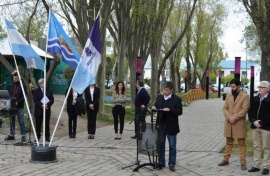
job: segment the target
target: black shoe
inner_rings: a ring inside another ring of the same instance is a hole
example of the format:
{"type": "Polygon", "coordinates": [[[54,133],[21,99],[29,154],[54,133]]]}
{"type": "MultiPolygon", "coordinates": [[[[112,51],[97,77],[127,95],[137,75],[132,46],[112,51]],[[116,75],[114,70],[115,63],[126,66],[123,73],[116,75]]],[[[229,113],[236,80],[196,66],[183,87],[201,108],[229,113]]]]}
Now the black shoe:
{"type": "Polygon", "coordinates": [[[73,138],[73,136],[71,135],[69,135],[69,138],[73,138]]]}
{"type": "Polygon", "coordinates": [[[269,173],[269,169],[265,169],[265,167],[261,173],[263,175],[268,175],[269,173]]]}
{"type": "Polygon", "coordinates": [[[137,135],[133,136],[131,136],[132,139],[136,139],[137,137],[137,135]]]}
{"type": "Polygon", "coordinates": [[[26,137],[24,136],[22,136],[21,141],[23,143],[27,142],[26,141],[26,137]]]}
{"type": "MultiPolygon", "coordinates": [[[[35,138],[34,143],[37,143],[36,139],[35,138]]],[[[39,139],[38,140],[39,142],[39,139]]]]}
{"type": "Polygon", "coordinates": [[[255,172],[260,171],[260,169],[255,167],[253,167],[249,170],[247,171],[250,172],[255,172]]]}
{"type": "Polygon", "coordinates": [[[166,167],[165,166],[158,164],[157,165],[156,169],[158,170],[162,170],[164,168],[162,167],[166,167]]]}
{"type": "Polygon", "coordinates": [[[75,138],[76,138],[76,134],[73,134],[72,137],[75,138]]]}
{"type": "Polygon", "coordinates": [[[4,139],[7,141],[11,140],[15,140],[15,138],[16,137],[9,135],[4,139]]]}

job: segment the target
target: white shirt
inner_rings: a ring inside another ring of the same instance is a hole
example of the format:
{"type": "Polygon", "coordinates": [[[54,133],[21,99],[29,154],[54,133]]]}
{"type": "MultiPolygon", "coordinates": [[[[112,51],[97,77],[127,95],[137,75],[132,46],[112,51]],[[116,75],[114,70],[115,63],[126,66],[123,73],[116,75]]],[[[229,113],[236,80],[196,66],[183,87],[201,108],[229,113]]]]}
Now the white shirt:
{"type": "Polygon", "coordinates": [[[94,88],[90,88],[91,99],[93,102],[93,98],[94,88]]]}
{"type": "Polygon", "coordinates": [[[73,100],[76,100],[78,95],[76,91],[74,89],[73,94],[73,100]]]}
{"type": "Polygon", "coordinates": [[[167,100],[170,98],[171,98],[172,94],[171,94],[167,96],[164,95],[164,99],[167,100]]]}

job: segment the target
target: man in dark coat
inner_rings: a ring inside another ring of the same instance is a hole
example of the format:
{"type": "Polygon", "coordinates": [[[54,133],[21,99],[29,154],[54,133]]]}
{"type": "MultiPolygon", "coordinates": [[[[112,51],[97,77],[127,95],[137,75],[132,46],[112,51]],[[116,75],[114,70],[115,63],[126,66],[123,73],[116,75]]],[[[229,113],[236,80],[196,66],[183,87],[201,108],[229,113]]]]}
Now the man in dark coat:
{"type": "Polygon", "coordinates": [[[38,140],[40,139],[41,135],[41,127],[43,120],[43,103],[45,104],[45,140],[48,142],[50,142],[50,123],[51,107],[54,102],[54,98],[51,90],[50,89],[46,89],[46,95],[44,99],[43,99],[44,95],[44,79],[39,79],[38,84],[39,84],[39,88],[35,89],[33,93],[33,98],[35,105],[35,109],[36,127],[36,131],[38,140]]]}
{"type": "Polygon", "coordinates": [[[267,175],[269,174],[270,162],[270,109],[269,111],[270,103],[270,93],[269,95],[270,87],[270,83],[267,81],[261,81],[259,86],[257,87],[259,88],[258,95],[256,96],[252,99],[250,108],[248,112],[249,120],[251,122],[251,126],[253,139],[253,146],[254,150],[253,159],[254,163],[252,168],[247,171],[250,172],[255,172],[260,171],[261,158],[263,155],[263,159],[262,166],[263,164],[263,169],[261,173],[263,175],[267,175]]]}
{"type": "Polygon", "coordinates": [[[165,149],[166,135],[169,143],[169,160],[168,164],[171,171],[175,171],[176,157],[176,137],[177,135],[180,131],[178,119],[178,115],[182,115],[182,103],[181,98],[176,95],[172,93],[173,85],[171,82],[166,82],[163,86],[163,94],[159,95],[158,96],[155,104],[152,108],[152,110],[158,111],[157,120],[158,134],[158,140],[157,142],[159,155],[159,159],[158,168],[159,170],[165,167],[165,149]]]}
{"type": "MultiPolygon", "coordinates": [[[[24,98],[22,90],[20,85],[19,78],[16,72],[13,75],[13,83],[10,83],[7,87],[10,97],[14,99],[17,110],[17,114],[20,127],[21,135],[21,142],[26,142],[25,134],[26,134],[25,128],[24,117],[24,98]]],[[[9,135],[4,139],[7,140],[15,140],[15,116],[10,116],[10,135],[9,135]]]]}
{"type": "Polygon", "coordinates": [[[134,120],[135,126],[135,136],[130,137],[133,139],[136,139],[138,137],[139,127],[140,122],[143,123],[145,123],[146,112],[145,108],[148,104],[150,100],[150,97],[147,91],[144,87],[144,83],[142,81],[138,81],[136,84],[137,92],[135,99],[135,122],[134,120]]]}

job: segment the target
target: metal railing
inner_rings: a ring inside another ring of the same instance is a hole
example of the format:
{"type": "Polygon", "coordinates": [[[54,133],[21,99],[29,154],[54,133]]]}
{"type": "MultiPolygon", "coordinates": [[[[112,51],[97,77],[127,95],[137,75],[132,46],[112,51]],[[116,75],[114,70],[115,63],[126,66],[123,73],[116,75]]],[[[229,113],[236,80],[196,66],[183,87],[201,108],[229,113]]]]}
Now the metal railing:
{"type": "Polygon", "coordinates": [[[204,91],[201,89],[193,89],[189,91],[185,94],[184,98],[184,102],[186,106],[190,103],[195,100],[204,99],[206,95],[204,91]]]}

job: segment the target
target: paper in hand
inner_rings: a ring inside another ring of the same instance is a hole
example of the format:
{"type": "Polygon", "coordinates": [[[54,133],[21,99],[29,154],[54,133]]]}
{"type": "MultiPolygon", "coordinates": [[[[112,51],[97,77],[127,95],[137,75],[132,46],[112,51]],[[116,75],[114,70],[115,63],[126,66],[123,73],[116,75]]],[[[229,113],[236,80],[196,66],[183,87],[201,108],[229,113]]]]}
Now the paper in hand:
{"type": "Polygon", "coordinates": [[[50,101],[46,95],[44,95],[46,96],[42,98],[41,101],[42,104],[46,104],[50,101]]]}

